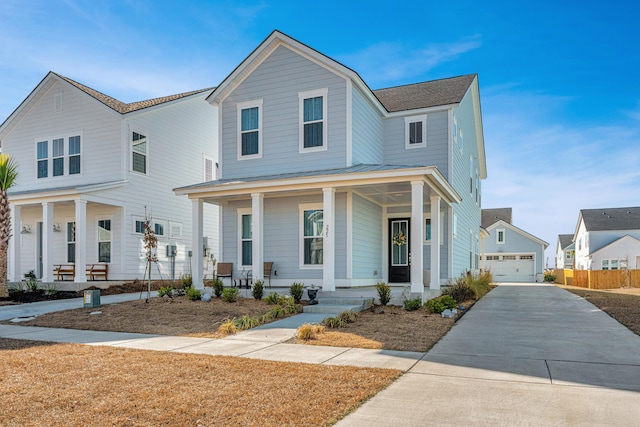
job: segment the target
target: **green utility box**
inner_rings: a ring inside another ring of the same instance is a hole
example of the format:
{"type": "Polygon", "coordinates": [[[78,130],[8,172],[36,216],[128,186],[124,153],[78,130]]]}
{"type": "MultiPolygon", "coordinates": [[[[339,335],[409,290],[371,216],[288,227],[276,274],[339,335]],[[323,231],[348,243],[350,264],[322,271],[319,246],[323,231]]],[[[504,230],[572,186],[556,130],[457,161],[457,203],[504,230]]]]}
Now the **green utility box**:
{"type": "Polygon", "coordinates": [[[85,290],[84,293],[84,303],[83,307],[85,308],[90,307],[100,307],[100,290],[85,290]]]}

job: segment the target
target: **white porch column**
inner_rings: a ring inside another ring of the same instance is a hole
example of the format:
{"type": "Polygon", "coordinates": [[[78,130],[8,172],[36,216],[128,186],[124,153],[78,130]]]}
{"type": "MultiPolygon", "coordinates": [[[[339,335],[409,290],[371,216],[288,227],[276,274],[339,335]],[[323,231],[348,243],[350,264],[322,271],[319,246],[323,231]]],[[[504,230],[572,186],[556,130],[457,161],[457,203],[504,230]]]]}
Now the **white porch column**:
{"type": "Polygon", "coordinates": [[[86,270],[87,256],[87,201],[83,200],[75,200],[75,265],[76,265],[74,281],[77,282],[83,283],[87,282],[86,270]]]}
{"type": "Polygon", "coordinates": [[[411,294],[419,293],[421,297],[424,293],[423,274],[423,253],[424,229],[423,210],[424,198],[423,194],[424,190],[424,181],[411,181],[411,221],[410,242],[411,266],[410,264],[411,286],[411,294]]]}
{"type": "Polygon", "coordinates": [[[54,206],[52,203],[44,202],[42,204],[42,216],[43,220],[42,225],[42,237],[41,235],[42,243],[42,282],[53,282],[53,210],[54,206]]]}
{"type": "Polygon", "coordinates": [[[203,201],[199,199],[195,200],[192,200],[192,260],[192,282],[195,289],[204,289],[203,274],[203,205],[203,201]]]}
{"type": "Polygon", "coordinates": [[[9,241],[8,262],[8,282],[17,282],[21,280],[21,243],[20,245],[21,238],[20,234],[21,230],[21,206],[10,205],[11,213],[11,217],[12,233],[9,241]]]}
{"type": "Polygon", "coordinates": [[[322,291],[335,291],[335,188],[323,188],[323,278],[322,291]]]}
{"type": "Polygon", "coordinates": [[[440,219],[440,202],[441,200],[439,196],[431,196],[431,257],[430,262],[431,266],[430,275],[430,289],[440,289],[440,230],[441,226],[440,219]]]}
{"type": "Polygon", "coordinates": [[[252,277],[253,281],[264,279],[264,245],[263,241],[264,235],[264,195],[260,193],[251,194],[252,198],[252,277]]]}

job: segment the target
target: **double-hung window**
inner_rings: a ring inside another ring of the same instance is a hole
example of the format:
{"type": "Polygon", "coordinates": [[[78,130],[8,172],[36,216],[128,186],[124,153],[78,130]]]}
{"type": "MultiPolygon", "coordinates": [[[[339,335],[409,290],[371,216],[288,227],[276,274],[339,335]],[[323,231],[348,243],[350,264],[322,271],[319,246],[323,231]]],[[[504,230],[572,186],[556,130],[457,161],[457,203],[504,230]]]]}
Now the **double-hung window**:
{"type": "Polygon", "coordinates": [[[427,116],[425,115],[419,116],[405,117],[405,147],[406,149],[426,147],[427,129],[427,116]]]}
{"type": "Polygon", "coordinates": [[[258,158],[262,156],[262,100],[246,102],[237,104],[238,112],[238,159],[258,158]]]}
{"type": "Polygon", "coordinates": [[[67,222],[67,263],[75,263],[76,235],[75,222],[67,222]]]}
{"type": "Polygon", "coordinates": [[[327,150],[327,100],[328,88],[298,93],[299,99],[300,121],[299,129],[300,139],[300,152],[327,150]]]}
{"type": "Polygon", "coordinates": [[[111,263],[111,220],[106,219],[104,220],[98,220],[98,262],[105,263],[111,263]]]}
{"type": "Polygon", "coordinates": [[[44,178],[48,177],[48,141],[41,141],[37,143],[37,178],[44,178]]]}
{"type": "Polygon", "coordinates": [[[68,147],[69,153],[69,174],[79,174],[81,169],[80,167],[81,143],[80,136],[73,136],[68,139],[69,143],[68,147]]]}
{"type": "Polygon", "coordinates": [[[144,174],[147,174],[148,168],[147,160],[148,154],[147,137],[140,133],[136,132],[132,132],[132,171],[144,174]]]}
{"type": "Polygon", "coordinates": [[[323,264],[323,211],[320,207],[310,206],[301,206],[302,246],[301,256],[302,260],[302,266],[318,266],[323,264]]]}
{"type": "Polygon", "coordinates": [[[60,176],[64,175],[64,138],[60,138],[56,139],[53,139],[52,143],[53,153],[53,176],[60,176]]]}
{"type": "Polygon", "coordinates": [[[243,266],[252,266],[252,215],[249,210],[241,210],[238,212],[239,218],[239,229],[240,251],[239,255],[240,257],[240,264],[243,266]]]}

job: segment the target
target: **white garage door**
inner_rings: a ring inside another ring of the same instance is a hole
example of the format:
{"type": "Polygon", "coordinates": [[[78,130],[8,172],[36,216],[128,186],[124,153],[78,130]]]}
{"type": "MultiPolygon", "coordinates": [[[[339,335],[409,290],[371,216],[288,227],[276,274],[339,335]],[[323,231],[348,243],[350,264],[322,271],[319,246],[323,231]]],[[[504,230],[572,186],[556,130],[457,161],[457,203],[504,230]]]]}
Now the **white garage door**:
{"type": "Polygon", "coordinates": [[[531,254],[505,254],[501,255],[488,255],[484,265],[490,270],[495,282],[535,282],[534,256],[531,254]]]}

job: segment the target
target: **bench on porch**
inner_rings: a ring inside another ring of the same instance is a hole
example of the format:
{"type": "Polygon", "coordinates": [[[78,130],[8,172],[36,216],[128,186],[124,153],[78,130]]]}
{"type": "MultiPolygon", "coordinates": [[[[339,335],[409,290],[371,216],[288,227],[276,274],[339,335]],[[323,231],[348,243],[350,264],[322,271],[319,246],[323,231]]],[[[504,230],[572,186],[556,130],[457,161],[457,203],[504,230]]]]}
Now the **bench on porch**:
{"type": "Polygon", "coordinates": [[[108,280],[108,264],[87,264],[86,272],[89,280],[94,281],[96,280],[96,277],[101,277],[104,281],[108,280]]]}
{"type": "Polygon", "coordinates": [[[66,276],[70,276],[70,280],[74,280],[75,276],[75,264],[56,264],[53,271],[56,276],[56,281],[63,281],[66,276]]]}

